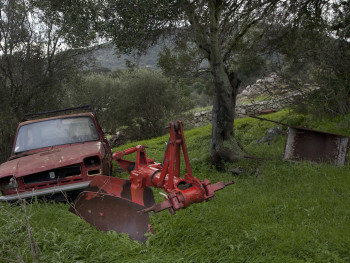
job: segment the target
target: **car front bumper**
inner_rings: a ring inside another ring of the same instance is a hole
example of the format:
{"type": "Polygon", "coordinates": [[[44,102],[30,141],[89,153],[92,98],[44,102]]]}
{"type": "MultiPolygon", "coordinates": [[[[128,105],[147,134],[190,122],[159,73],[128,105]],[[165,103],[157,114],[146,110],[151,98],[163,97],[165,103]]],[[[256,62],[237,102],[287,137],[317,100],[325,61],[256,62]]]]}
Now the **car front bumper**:
{"type": "Polygon", "coordinates": [[[86,181],[82,182],[71,184],[56,186],[48,188],[38,190],[34,190],[26,192],[9,195],[4,196],[0,196],[0,202],[6,202],[15,201],[21,199],[27,199],[32,198],[37,196],[54,195],[52,194],[62,193],[70,191],[81,190],[87,187],[90,183],[90,181],[86,181]]]}

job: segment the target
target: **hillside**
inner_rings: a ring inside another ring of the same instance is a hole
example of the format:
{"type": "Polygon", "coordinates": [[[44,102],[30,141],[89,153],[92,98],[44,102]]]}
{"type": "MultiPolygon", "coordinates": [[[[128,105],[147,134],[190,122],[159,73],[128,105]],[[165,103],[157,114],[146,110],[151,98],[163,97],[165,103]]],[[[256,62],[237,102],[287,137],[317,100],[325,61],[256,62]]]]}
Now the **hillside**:
{"type": "MultiPolygon", "coordinates": [[[[242,118],[235,121],[236,136],[243,145],[249,155],[262,157],[266,160],[244,160],[235,164],[226,164],[227,168],[239,167],[242,171],[238,176],[228,172],[218,172],[209,163],[211,125],[184,132],[194,175],[200,179],[209,178],[212,182],[234,180],[235,184],[218,192],[212,201],[193,205],[187,209],[179,211],[173,216],[166,211],[150,216],[155,234],[150,235],[146,245],[131,241],[128,236],[115,233],[102,233],[68,211],[69,204],[53,204],[36,202],[27,206],[32,232],[38,248],[40,262],[70,262],[75,263],[108,262],[278,262],[350,262],[350,256],[350,164],[340,167],[323,164],[316,164],[307,162],[293,163],[282,161],[285,136],[279,136],[270,145],[255,142],[276,124],[249,118],[242,118]]],[[[16,256],[20,254],[27,262],[31,262],[31,249],[28,243],[28,234],[22,208],[0,204],[0,260],[11,259],[17,262],[16,256]]],[[[294,125],[303,125],[320,130],[350,135],[348,116],[335,119],[316,120],[310,116],[287,112],[288,110],[265,116],[270,119],[294,125]]],[[[150,140],[131,143],[115,150],[120,150],[139,144],[147,145],[147,157],[160,161],[163,156],[167,135],[150,140]]],[[[154,190],[155,197],[160,201],[159,190],[154,190]]]]}
{"type": "MultiPolygon", "coordinates": [[[[93,50],[91,54],[94,61],[95,67],[105,68],[110,70],[121,69],[125,69],[126,65],[125,61],[128,60],[132,62],[137,63],[134,57],[123,54],[119,56],[116,54],[115,50],[112,46],[104,45],[99,48],[93,50]]],[[[148,50],[146,54],[140,57],[138,64],[140,68],[146,67],[154,69],[157,65],[158,54],[161,49],[161,45],[158,44],[148,50]]],[[[91,66],[93,65],[88,65],[91,66]]]]}

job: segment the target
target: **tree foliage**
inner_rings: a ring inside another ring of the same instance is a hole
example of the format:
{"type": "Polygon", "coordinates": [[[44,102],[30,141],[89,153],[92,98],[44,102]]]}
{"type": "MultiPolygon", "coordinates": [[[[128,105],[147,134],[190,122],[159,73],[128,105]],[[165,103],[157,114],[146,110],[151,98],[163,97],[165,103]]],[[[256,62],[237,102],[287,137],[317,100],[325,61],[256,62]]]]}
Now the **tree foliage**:
{"type": "Polygon", "coordinates": [[[179,83],[174,82],[158,73],[147,70],[142,70],[129,73],[121,77],[122,84],[120,91],[120,96],[116,102],[116,107],[118,116],[117,118],[140,138],[150,138],[166,132],[164,128],[169,121],[173,120],[183,112],[189,109],[191,105],[189,98],[187,89],[179,83]]]}
{"type": "Polygon", "coordinates": [[[350,112],[350,74],[349,70],[350,62],[350,45],[347,33],[348,27],[346,22],[349,18],[349,3],[342,1],[306,1],[306,0],[290,6],[291,14],[284,14],[284,17],[278,18],[271,29],[269,33],[275,37],[268,42],[269,46],[278,52],[281,62],[278,68],[281,74],[290,84],[291,88],[302,89],[304,83],[319,87],[318,91],[314,93],[305,103],[310,105],[309,110],[313,111],[318,114],[322,113],[333,114],[345,114],[350,112]],[[291,21],[288,25],[283,21],[291,21]]]}
{"type": "Polygon", "coordinates": [[[114,133],[118,129],[124,127],[128,134],[128,138],[137,139],[143,139],[158,136],[167,131],[164,128],[169,121],[175,119],[184,111],[188,110],[192,104],[189,98],[189,93],[186,87],[180,84],[175,82],[159,73],[145,69],[122,72],[116,71],[107,74],[94,74],[82,76],[79,82],[76,82],[71,95],[72,99],[72,104],[82,103],[91,105],[96,113],[103,128],[110,133],[114,133]]]}
{"type": "Polygon", "coordinates": [[[11,148],[12,137],[17,124],[21,119],[24,113],[46,110],[51,109],[56,105],[61,105],[65,104],[64,96],[65,92],[64,87],[65,80],[74,72],[76,67],[75,59],[77,51],[62,52],[63,38],[54,23],[51,17],[46,14],[41,12],[33,6],[31,1],[20,0],[16,1],[0,1],[0,109],[1,113],[0,122],[0,145],[1,159],[8,155],[11,148]]]}

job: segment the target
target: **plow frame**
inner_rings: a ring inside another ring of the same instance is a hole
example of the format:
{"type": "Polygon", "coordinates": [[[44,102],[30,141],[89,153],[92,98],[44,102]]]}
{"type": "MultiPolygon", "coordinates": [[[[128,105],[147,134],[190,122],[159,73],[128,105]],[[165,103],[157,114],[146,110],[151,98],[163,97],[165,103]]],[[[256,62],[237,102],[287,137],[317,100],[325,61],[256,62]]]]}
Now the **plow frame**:
{"type": "Polygon", "coordinates": [[[201,181],[196,178],[192,173],[181,121],[170,122],[168,127],[170,135],[162,164],[154,162],[154,159],[148,159],[145,152],[146,146],[139,145],[113,154],[113,158],[119,163],[122,168],[130,174],[129,178],[131,185],[132,201],[143,205],[142,195],[144,187],[153,187],[162,189],[168,194],[164,201],[142,210],[139,213],[143,213],[152,211],[157,212],[167,209],[172,213],[180,209],[185,208],[194,203],[199,203],[208,200],[213,199],[215,192],[235,182],[231,181],[226,183],[220,182],[212,185],[208,179],[201,181]],[[180,175],[180,168],[181,152],[182,152],[185,164],[186,172],[183,178],[180,175]],[[124,156],[136,152],[136,162],[123,159],[124,156]]]}
{"type": "Polygon", "coordinates": [[[130,175],[128,180],[120,178],[100,175],[94,177],[90,184],[78,197],[71,207],[70,211],[76,214],[100,230],[105,231],[116,231],[120,233],[127,233],[132,239],[145,242],[147,238],[145,235],[150,229],[150,221],[148,212],[159,212],[168,209],[170,213],[174,214],[177,210],[186,208],[192,204],[201,202],[213,199],[216,191],[234,183],[233,181],[211,184],[207,178],[202,181],[193,176],[184,137],[182,124],[179,120],[175,122],[170,122],[168,127],[170,135],[162,163],[158,163],[146,156],[146,146],[140,145],[121,151],[115,152],[112,158],[130,175]],[[161,193],[164,197],[164,201],[155,204],[152,188],[150,187],[159,188],[167,193],[161,193]],[[181,168],[181,156],[184,159],[186,171],[183,177],[180,176],[181,168]],[[131,161],[123,158],[136,152],[136,161],[131,161]]]}

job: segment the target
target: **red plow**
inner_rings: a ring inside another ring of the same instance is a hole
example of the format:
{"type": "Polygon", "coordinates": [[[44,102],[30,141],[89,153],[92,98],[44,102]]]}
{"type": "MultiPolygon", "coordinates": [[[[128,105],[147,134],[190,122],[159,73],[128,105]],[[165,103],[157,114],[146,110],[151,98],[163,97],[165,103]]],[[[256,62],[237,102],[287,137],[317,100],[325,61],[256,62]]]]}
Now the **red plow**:
{"type": "Polygon", "coordinates": [[[100,230],[105,231],[116,231],[120,233],[127,233],[133,239],[143,242],[148,238],[144,235],[150,228],[150,222],[148,213],[152,211],[156,213],[168,209],[173,215],[176,210],[185,208],[194,203],[198,203],[212,199],[216,191],[220,190],[229,185],[235,183],[232,181],[226,182],[218,182],[213,184],[207,179],[201,181],[192,175],[192,173],[184,137],[182,123],[179,121],[169,123],[169,128],[170,136],[162,163],[158,163],[153,160],[146,157],[145,146],[140,145],[126,150],[114,153],[113,157],[119,164],[122,168],[130,174],[129,180],[107,176],[95,176],[86,190],[80,194],[70,209],[70,211],[76,214],[100,230]],[[155,203],[152,189],[149,187],[160,188],[166,192],[163,202],[155,203]],[[181,150],[185,161],[186,172],[184,176],[180,178],[180,168],[181,150]],[[136,152],[136,161],[123,160],[124,156],[131,154],[136,152]]]}

